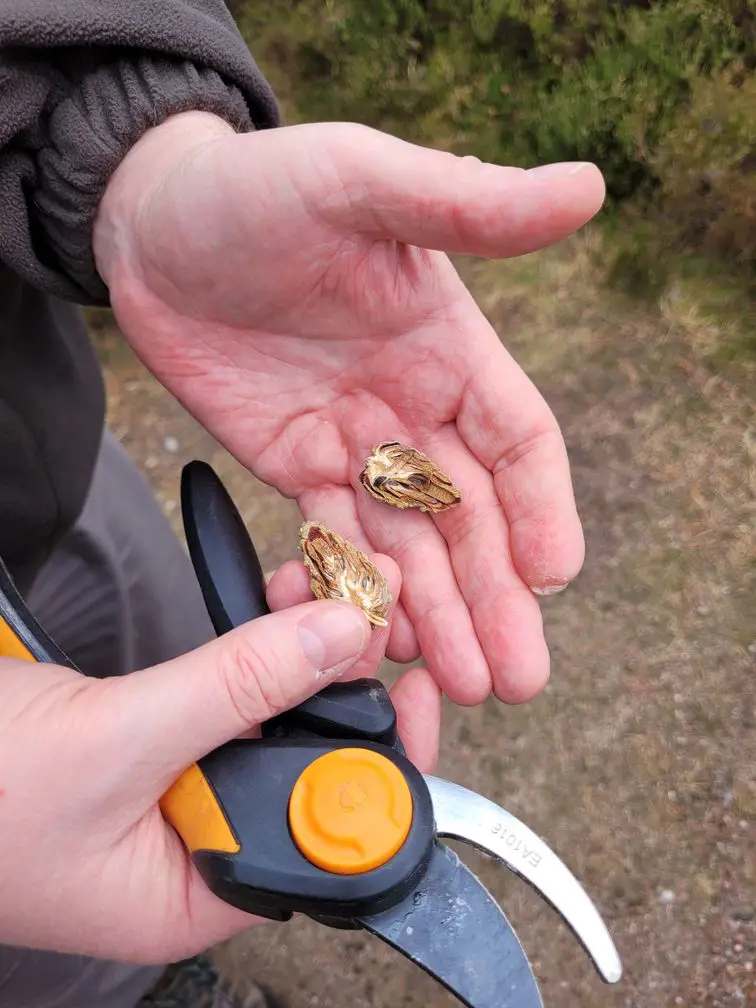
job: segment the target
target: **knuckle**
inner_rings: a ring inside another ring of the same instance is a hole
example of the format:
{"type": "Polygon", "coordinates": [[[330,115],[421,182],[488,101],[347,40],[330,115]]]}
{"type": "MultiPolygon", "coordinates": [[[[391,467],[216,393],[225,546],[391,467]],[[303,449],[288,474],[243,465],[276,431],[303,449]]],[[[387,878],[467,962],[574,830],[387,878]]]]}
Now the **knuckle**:
{"type": "Polygon", "coordinates": [[[454,550],[464,543],[475,538],[488,521],[498,521],[501,511],[498,503],[492,503],[485,506],[476,508],[471,507],[461,511],[455,518],[445,536],[449,548],[454,550]]]}
{"type": "Polygon", "coordinates": [[[455,160],[462,170],[467,170],[470,168],[476,168],[482,166],[484,163],[480,157],[472,154],[465,154],[467,155],[456,156],[455,160]]]}
{"type": "Polygon", "coordinates": [[[494,467],[494,475],[513,469],[521,462],[534,455],[554,457],[562,454],[564,448],[561,433],[555,421],[549,423],[545,416],[542,424],[519,439],[503,451],[494,467]]]}
{"type": "Polygon", "coordinates": [[[267,720],[281,712],[285,706],[285,691],[275,655],[262,651],[253,641],[242,639],[230,643],[224,651],[220,666],[220,675],[231,705],[244,723],[251,726],[267,720]]]}
{"type": "Polygon", "coordinates": [[[415,530],[404,538],[396,542],[393,547],[392,557],[400,567],[404,559],[415,550],[420,553],[419,547],[430,539],[433,540],[433,532],[426,527],[422,527],[415,530]]]}

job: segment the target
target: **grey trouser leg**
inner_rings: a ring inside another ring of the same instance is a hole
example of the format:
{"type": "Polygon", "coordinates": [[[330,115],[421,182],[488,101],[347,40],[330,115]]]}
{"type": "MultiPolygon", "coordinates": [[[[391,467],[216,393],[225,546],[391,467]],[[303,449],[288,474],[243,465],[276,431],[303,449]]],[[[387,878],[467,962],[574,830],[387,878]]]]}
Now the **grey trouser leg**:
{"type": "MultiPolygon", "coordinates": [[[[115,439],[106,434],[88,502],[77,527],[44,568],[28,597],[29,606],[47,631],[84,672],[102,677],[125,674],[190,651],[214,635],[188,557],[170,528],[144,479],[115,439]]],[[[135,967],[107,961],[0,946],[0,1008],[133,1008],[163,969],[135,967]]]]}

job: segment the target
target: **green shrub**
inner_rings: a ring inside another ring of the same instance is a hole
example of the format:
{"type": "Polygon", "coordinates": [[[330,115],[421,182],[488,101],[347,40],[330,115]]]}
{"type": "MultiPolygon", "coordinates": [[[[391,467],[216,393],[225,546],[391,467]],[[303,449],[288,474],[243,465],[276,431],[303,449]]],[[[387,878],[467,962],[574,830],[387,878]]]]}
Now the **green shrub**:
{"type": "Polygon", "coordinates": [[[290,121],[333,119],[357,120],[417,141],[497,161],[526,166],[553,160],[592,160],[599,164],[607,180],[610,212],[621,205],[648,221],[653,217],[663,242],[674,239],[748,269],[754,250],[754,163],[756,159],[756,0],[409,0],[282,0],[267,7],[257,0],[232,0],[235,12],[253,51],[281,95],[290,121]]]}
{"type": "Polygon", "coordinates": [[[674,126],[658,144],[652,160],[661,181],[660,206],[664,221],[685,248],[704,250],[720,256],[733,256],[738,264],[756,270],[756,78],[735,68],[713,78],[697,82],[690,105],[679,117],[674,126]]]}

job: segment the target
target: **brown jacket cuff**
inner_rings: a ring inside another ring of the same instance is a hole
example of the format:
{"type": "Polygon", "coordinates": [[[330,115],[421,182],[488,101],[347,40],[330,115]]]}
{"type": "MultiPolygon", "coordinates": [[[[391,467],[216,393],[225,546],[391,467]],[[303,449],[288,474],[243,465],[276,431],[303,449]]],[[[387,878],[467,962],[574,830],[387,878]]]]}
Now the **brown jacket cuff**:
{"type": "Polygon", "coordinates": [[[239,133],[255,128],[242,92],[211,69],[200,69],[189,61],[146,57],[101,64],[81,79],[76,87],[52,109],[43,127],[44,142],[37,156],[37,184],[33,197],[33,215],[49,263],[60,277],[59,295],[85,304],[108,306],[109,292],[96,270],[92,248],[92,231],[97,208],[113,173],[131,147],[148,130],[176,114],[190,110],[211,112],[225,119],[239,133]]]}

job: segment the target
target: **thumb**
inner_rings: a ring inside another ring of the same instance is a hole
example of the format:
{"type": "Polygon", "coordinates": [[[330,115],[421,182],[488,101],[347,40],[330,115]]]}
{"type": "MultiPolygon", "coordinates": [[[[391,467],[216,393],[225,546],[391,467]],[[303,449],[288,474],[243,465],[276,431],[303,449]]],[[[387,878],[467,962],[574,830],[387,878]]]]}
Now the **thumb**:
{"type": "Polygon", "coordinates": [[[600,210],[606,193],[602,176],[597,166],[589,163],[555,163],[528,170],[489,163],[414,145],[366,127],[346,125],[336,146],[337,166],[354,227],[382,239],[390,238],[406,244],[458,254],[470,254],[493,259],[525,254],[558,242],[589,221],[600,210]]]}
{"type": "Polygon", "coordinates": [[[319,600],[298,605],[254,620],[179,658],[112,682],[124,715],[120,720],[129,736],[125,751],[135,754],[143,776],[148,761],[157,784],[163,788],[191,763],[258,724],[288,710],[342,675],[355,663],[370,642],[371,629],[366,617],[356,606],[345,602],[319,600]]]}

